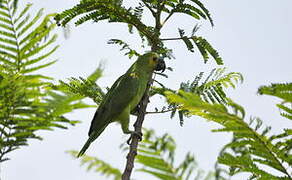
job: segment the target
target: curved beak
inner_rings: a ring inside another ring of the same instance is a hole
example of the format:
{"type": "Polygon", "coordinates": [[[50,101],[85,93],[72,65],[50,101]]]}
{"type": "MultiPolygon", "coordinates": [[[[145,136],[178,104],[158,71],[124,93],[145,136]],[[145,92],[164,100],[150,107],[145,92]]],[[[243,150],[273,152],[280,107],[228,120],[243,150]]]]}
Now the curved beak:
{"type": "Polygon", "coordinates": [[[166,68],[166,66],[165,62],[161,56],[159,59],[158,57],[158,62],[155,69],[156,71],[160,71],[164,72],[166,68]]]}

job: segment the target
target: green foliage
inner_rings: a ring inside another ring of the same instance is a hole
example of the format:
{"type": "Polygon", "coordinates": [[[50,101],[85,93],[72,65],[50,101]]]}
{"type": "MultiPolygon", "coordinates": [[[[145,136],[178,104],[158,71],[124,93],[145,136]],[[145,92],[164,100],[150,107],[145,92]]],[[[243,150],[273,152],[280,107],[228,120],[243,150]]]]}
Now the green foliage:
{"type": "Polygon", "coordinates": [[[193,155],[189,151],[185,156],[183,161],[179,163],[175,162],[175,155],[176,145],[174,140],[169,134],[165,134],[159,137],[155,136],[154,130],[144,130],[143,140],[140,144],[138,148],[138,154],[136,158],[136,162],[144,167],[137,170],[152,175],[158,179],[163,180],[178,180],[201,179],[214,179],[213,173],[209,172],[204,178],[204,174],[203,170],[199,169],[196,161],[193,155]]]}
{"type": "Polygon", "coordinates": [[[211,55],[214,59],[218,65],[223,65],[223,61],[219,54],[212,46],[207,40],[202,37],[198,37],[193,34],[198,30],[198,26],[195,26],[190,37],[186,36],[185,37],[185,32],[183,29],[179,29],[179,33],[181,38],[184,42],[186,46],[189,51],[194,52],[194,45],[196,45],[203,58],[205,63],[207,63],[210,57],[209,55],[211,55]]]}
{"type": "Polygon", "coordinates": [[[191,83],[189,81],[186,83],[181,83],[180,89],[185,91],[188,92],[192,92],[201,96],[204,101],[211,103],[216,103],[225,104],[227,100],[227,97],[225,92],[224,91],[225,88],[229,88],[230,87],[235,88],[235,83],[242,83],[243,79],[242,75],[240,73],[234,72],[226,73],[226,68],[216,68],[218,69],[213,69],[209,74],[204,80],[202,79],[204,74],[203,72],[199,73],[191,83]]]}
{"type": "Polygon", "coordinates": [[[60,81],[60,85],[54,86],[54,89],[61,91],[66,94],[76,98],[82,99],[87,97],[92,99],[96,104],[99,104],[105,95],[105,94],[102,90],[95,82],[101,77],[102,73],[102,68],[100,65],[89,77],[85,79],[81,77],[79,77],[79,79],[72,77],[68,79],[70,81],[67,83],[63,81],[60,81]]]}
{"type": "MultiPolygon", "coordinates": [[[[203,101],[214,104],[217,103],[225,105],[231,103],[224,90],[230,87],[235,88],[235,84],[243,82],[243,78],[240,73],[234,72],[226,73],[226,68],[218,68],[213,70],[204,78],[204,72],[200,72],[194,79],[192,82],[189,81],[181,83],[179,90],[182,90],[186,92],[191,92],[199,96],[203,101]]],[[[179,110],[179,105],[175,103],[169,103],[168,107],[163,107],[160,111],[156,109],[155,113],[167,112],[171,112],[171,117],[172,119],[175,115],[177,111],[179,116],[180,122],[181,127],[184,122],[184,117],[191,117],[187,110],[179,110]]],[[[174,93],[177,91],[165,87],[158,83],[162,87],[153,87],[150,93],[152,97],[155,93],[160,95],[165,96],[164,91],[170,91],[174,93]]]]}
{"type": "Polygon", "coordinates": [[[281,133],[277,135],[268,135],[270,127],[262,128],[262,121],[257,118],[252,118],[249,123],[248,123],[243,120],[244,116],[244,111],[242,107],[229,100],[226,106],[217,103],[211,104],[203,101],[201,97],[194,93],[180,90],[178,94],[169,91],[165,93],[170,103],[178,103],[181,110],[187,110],[190,114],[195,115],[220,124],[222,128],[213,130],[213,132],[232,132],[234,137],[233,141],[225,146],[218,158],[219,163],[229,166],[230,168],[229,174],[232,175],[242,172],[247,172],[251,173],[250,179],[291,179],[292,176],[288,169],[292,166],[291,145],[291,129],[286,129],[281,133]],[[275,171],[266,171],[267,167],[275,171]]]}
{"type": "Polygon", "coordinates": [[[121,47],[120,51],[124,51],[122,50],[128,51],[124,54],[126,55],[130,58],[132,58],[134,56],[139,57],[140,55],[137,51],[131,48],[130,47],[128,44],[121,40],[117,39],[112,39],[108,41],[108,44],[116,44],[121,46],[121,47]]]}
{"type": "MultiPolygon", "coordinates": [[[[11,4],[15,10],[16,8],[17,10],[18,1],[20,0],[11,0],[11,4]]],[[[1,7],[3,2],[4,3],[6,2],[4,0],[0,0],[0,5],[1,7]]]]}
{"type": "MultiPolygon", "coordinates": [[[[75,24],[80,25],[88,21],[99,22],[105,20],[109,22],[126,23],[128,26],[130,34],[133,34],[133,29],[137,30],[143,44],[147,40],[147,45],[151,46],[151,50],[155,51],[165,57],[172,58],[172,50],[168,49],[163,42],[170,39],[161,39],[161,30],[166,22],[175,14],[179,13],[187,15],[196,20],[200,20],[202,18],[209,21],[213,27],[213,21],[207,8],[198,0],[184,1],[186,0],[167,0],[163,1],[151,0],[140,0],[137,7],[124,7],[122,1],[118,0],[81,0],[80,3],[70,9],[68,9],[55,16],[55,19],[59,25],[66,26],[66,24],[76,18],[75,24]],[[142,21],[145,10],[149,10],[155,22],[155,25],[150,26],[142,21]]],[[[194,36],[194,31],[190,38],[185,36],[181,33],[181,38],[173,38],[177,40],[183,40],[186,44],[188,49],[193,52],[193,43],[189,40],[192,39],[202,55],[206,63],[209,58],[208,54],[210,54],[215,60],[217,64],[221,65],[223,62],[216,50],[203,38],[194,36]]],[[[119,39],[112,39],[108,42],[111,44],[116,44],[121,46],[121,50],[127,50],[126,54],[131,58],[131,57],[139,55],[136,50],[130,48],[130,45],[119,39]]],[[[142,49],[146,46],[142,45],[142,49]]]]}
{"type": "Polygon", "coordinates": [[[223,60],[222,59],[219,55],[218,53],[211,45],[207,40],[202,37],[191,36],[193,41],[196,45],[204,59],[205,64],[207,62],[209,58],[209,54],[213,57],[218,65],[222,65],[223,64],[223,60]]]}
{"type": "MultiPolygon", "coordinates": [[[[165,134],[159,137],[156,136],[153,130],[148,130],[144,129],[144,139],[140,144],[138,150],[138,154],[136,158],[136,163],[142,167],[136,170],[153,176],[157,179],[164,180],[179,180],[200,179],[209,180],[214,179],[214,173],[210,172],[205,174],[203,170],[199,169],[194,157],[191,153],[187,153],[183,161],[176,166],[175,157],[176,144],[173,138],[169,134],[165,134]]],[[[121,178],[121,171],[118,169],[113,167],[108,163],[95,157],[85,155],[81,157],[81,165],[87,166],[87,170],[92,170],[108,177],[111,177],[116,180],[121,178]]],[[[78,151],[68,151],[73,157],[77,157],[78,151]]],[[[124,145],[120,146],[124,148],[124,145]]]]}
{"type": "Polygon", "coordinates": [[[63,128],[67,128],[67,125],[74,125],[78,121],[71,121],[63,115],[75,109],[88,107],[88,105],[82,103],[80,99],[69,97],[65,95],[61,95],[50,88],[52,78],[37,73],[36,71],[51,65],[56,61],[54,60],[46,60],[59,48],[53,44],[57,36],[51,33],[55,26],[51,21],[52,14],[42,17],[43,10],[38,11],[32,19],[29,11],[32,4],[28,4],[19,14],[14,3],[18,1],[8,0],[2,0],[0,8],[0,163],[8,159],[6,156],[8,153],[26,145],[28,139],[42,139],[40,136],[36,135],[36,131],[43,130],[53,130],[54,127],[63,128]]]}
{"type": "Polygon", "coordinates": [[[81,0],[79,4],[74,7],[63,12],[55,17],[56,21],[62,23],[59,25],[65,25],[70,21],[76,17],[80,15],[84,15],[82,17],[78,19],[75,23],[76,25],[80,25],[87,21],[92,20],[95,22],[98,22],[103,20],[107,20],[110,22],[118,22],[130,24],[139,29],[142,29],[142,27],[146,29],[145,25],[140,21],[140,17],[137,14],[135,10],[131,8],[127,9],[121,5],[121,1],[117,0],[104,0],[106,1],[98,0],[81,0]]]}
{"type": "Polygon", "coordinates": [[[259,88],[258,93],[262,95],[269,95],[277,97],[281,99],[283,101],[279,104],[277,104],[277,107],[282,110],[281,115],[286,118],[292,120],[292,83],[279,83],[277,84],[272,84],[269,86],[263,86],[259,88]]]}

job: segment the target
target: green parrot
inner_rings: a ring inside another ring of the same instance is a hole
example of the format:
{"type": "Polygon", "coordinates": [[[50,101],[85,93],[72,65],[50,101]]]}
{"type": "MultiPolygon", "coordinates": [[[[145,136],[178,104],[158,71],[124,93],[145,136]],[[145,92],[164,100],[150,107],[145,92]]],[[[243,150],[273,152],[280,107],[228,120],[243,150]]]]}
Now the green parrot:
{"type": "Polygon", "coordinates": [[[94,115],[90,128],[88,133],[89,137],[87,141],[80,151],[77,157],[82,156],[93,141],[100,136],[100,135],[109,124],[113,122],[120,122],[123,133],[128,134],[136,133],[134,131],[130,131],[129,128],[130,113],[134,110],[140,101],[143,96],[147,86],[148,81],[151,77],[154,70],[158,71],[162,70],[163,72],[165,69],[165,63],[157,54],[153,52],[149,52],[139,57],[137,61],[129,68],[125,74],[118,78],[109,90],[103,99],[94,115]]]}

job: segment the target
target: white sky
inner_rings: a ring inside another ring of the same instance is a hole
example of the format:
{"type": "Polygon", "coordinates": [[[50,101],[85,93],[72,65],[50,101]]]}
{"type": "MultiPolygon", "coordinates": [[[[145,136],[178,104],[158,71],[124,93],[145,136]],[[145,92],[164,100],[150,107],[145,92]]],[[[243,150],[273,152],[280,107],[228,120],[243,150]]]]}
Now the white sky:
{"type": "MultiPolygon", "coordinates": [[[[223,0],[219,1],[202,1],[210,11],[215,22],[215,27],[211,28],[208,22],[203,22],[199,34],[207,38],[219,52],[229,70],[242,73],[245,79],[243,84],[238,86],[236,90],[229,90],[230,96],[237,102],[245,107],[248,116],[256,116],[261,117],[266,125],[272,125],[274,131],[278,131],[282,128],[291,126],[291,122],[281,119],[275,106],[277,99],[269,97],[256,95],[257,88],[261,85],[267,85],[273,82],[291,82],[292,73],[291,69],[292,63],[290,58],[292,50],[292,20],[292,1],[288,0],[275,1],[269,0],[223,0]]],[[[87,132],[95,109],[84,109],[70,114],[71,119],[81,119],[83,123],[65,130],[58,129],[52,132],[40,132],[45,140],[41,141],[33,140],[29,142],[30,146],[22,148],[9,154],[11,160],[3,164],[1,168],[1,176],[3,180],[59,180],[63,179],[82,180],[104,179],[95,173],[86,172],[85,168],[79,167],[79,161],[72,158],[64,151],[73,149],[78,150],[82,147],[87,138],[87,132]]],[[[87,76],[95,69],[100,61],[105,61],[105,69],[104,76],[97,82],[100,86],[105,87],[110,86],[120,75],[124,73],[133,61],[123,56],[118,47],[105,44],[109,38],[119,38],[131,43],[137,44],[138,38],[134,35],[129,36],[125,25],[110,24],[103,23],[97,24],[87,23],[79,27],[71,26],[71,36],[68,40],[64,40],[61,27],[57,30],[60,34],[58,42],[61,46],[54,57],[60,59],[57,63],[43,71],[47,75],[63,80],[70,77],[87,76]]],[[[184,154],[189,151],[193,152],[197,159],[200,167],[205,170],[212,170],[219,150],[230,139],[230,134],[216,133],[211,133],[210,129],[219,127],[213,123],[194,117],[186,120],[184,127],[180,127],[177,118],[170,120],[169,115],[159,116],[146,116],[145,127],[155,129],[159,135],[169,132],[177,141],[177,160],[181,160],[184,154]]],[[[203,61],[199,53],[189,53],[182,42],[168,42],[169,47],[174,49],[176,59],[165,62],[174,68],[174,72],[169,73],[169,79],[161,79],[164,83],[172,88],[177,89],[181,81],[191,80],[198,72],[212,69],[216,66],[213,62],[203,65],[203,61]]],[[[119,145],[128,138],[122,134],[120,126],[110,125],[100,137],[92,144],[87,152],[90,155],[95,155],[121,169],[124,168],[126,154],[119,151],[119,145]]],[[[165,28],[162,37],[178,37],[177,27],[183,28],[189,33],[196,23],[185,16],[180,16],[173,19],[173,23],[168,23],[165,28]]],[[[24,2],[34,2],[34,11],[44,6],[47,13],[58,12],[75,4],[77,0],[60,0],[56,1],[42,0],[32,0],[24,2]]],[[[134,172],[135,179],[146,179],[142,175],[134,172]]],[[[152,102],[160,104],[165,100],[157,98],[152,102]]],[[[233,179],[243,179],[242,176],[233,179]]]]}

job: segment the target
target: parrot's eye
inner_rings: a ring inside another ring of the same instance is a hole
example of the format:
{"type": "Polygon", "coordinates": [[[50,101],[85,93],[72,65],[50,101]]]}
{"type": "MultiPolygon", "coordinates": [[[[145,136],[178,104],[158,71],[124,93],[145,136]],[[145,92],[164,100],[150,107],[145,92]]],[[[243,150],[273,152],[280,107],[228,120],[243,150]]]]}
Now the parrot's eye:
{"type": "Polygon", "coordinates": [[[158,59],[158,57],[153,57],[153,61],[157,61],[158,59]]]}

